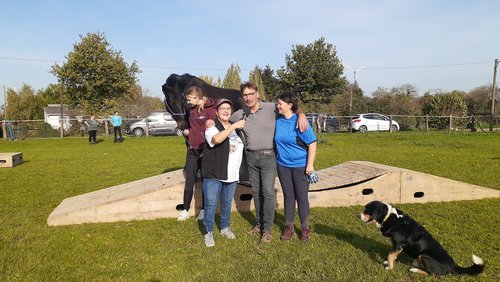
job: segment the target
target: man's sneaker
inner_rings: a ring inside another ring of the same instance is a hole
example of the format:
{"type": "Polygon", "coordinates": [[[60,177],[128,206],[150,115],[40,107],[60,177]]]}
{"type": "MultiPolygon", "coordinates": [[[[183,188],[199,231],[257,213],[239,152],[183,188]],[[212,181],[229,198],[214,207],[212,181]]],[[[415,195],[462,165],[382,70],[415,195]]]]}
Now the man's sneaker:
{"type": "Polygon", "coordinates": [[[220,231],[220,234],[224,237],[228,238],[229,239],[235,239],[236,237],[229,227],[225,228],[220,231]]]}
{"type": "Polygon", "coordinates": [[[204,240],[206,247],[211,247],[215,246],[215,244],[213,236],[213,232],[209,232],[204,235],[204,240]]]}
{"type": "Polygon", "coordinates": [[[294,233],[294,227],[293,225],[289,226],[287,225],[283,231],[281,237],[279,238],[283,241],[287,241],[291,239],[293,237],[294,233]]]}
{"type": "Polygon", "coordinates": [[[260,242],[263,243],[270,243],[272,240],[272,236],[270,232],[268,231],[264,231],[261,238],[260,242]]]}
{"type": "Polygon", "coordinates": [[[300,236],[300,240],[303,242],[308,242],[310,238],[310,229],[308,228],[302,228],[301,234],[300,236]]]}
{"type": "Polygon", "coordinates": [[[202,210],[204,209],[200,210],[200,212],[197,217],[197,218],[195,219],[200,221],[204,219],[204,210],[202,210]]]}
{"type": "Polygon", "coordinates": [[[248,234],[255,235],[260,234],[261,232],[260,226],[259,225],[255,225],[253,229],[248,232],[248,234]]]}
{"type": "Polygon", "coordinates": [[[184,221],[189,218],[189,215],[187,210],[182,210],[180,213],[179,217],[176,219],[179,221],[184,221]]]}

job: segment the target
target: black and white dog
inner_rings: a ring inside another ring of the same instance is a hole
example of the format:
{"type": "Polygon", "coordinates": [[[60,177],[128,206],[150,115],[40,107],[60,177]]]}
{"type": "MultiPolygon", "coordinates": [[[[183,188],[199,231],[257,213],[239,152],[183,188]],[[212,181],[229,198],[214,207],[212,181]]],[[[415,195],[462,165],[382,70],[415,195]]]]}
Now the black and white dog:
{"type": "Polygon", "coordinates": [[[413,267],[410,271],[426,275],[462,274],[477,275],[481,273],[485,267],[483,261],[480,257],[472,255],[473,265],[465,268],[458,266],[447,252],[431,234],[421,225],[409,216],[398,209],[388,204],[378,201],[372,201],[366,205],[364,211],[360,214],[360,219],[366,223],[375,222],[380,229],[382,235],[391,239],[392,245],[392,249],[389,254],[387,260],[383,263],[387,269],[392,269],[397,256],[403,251],[414,260],[413,267]]]}

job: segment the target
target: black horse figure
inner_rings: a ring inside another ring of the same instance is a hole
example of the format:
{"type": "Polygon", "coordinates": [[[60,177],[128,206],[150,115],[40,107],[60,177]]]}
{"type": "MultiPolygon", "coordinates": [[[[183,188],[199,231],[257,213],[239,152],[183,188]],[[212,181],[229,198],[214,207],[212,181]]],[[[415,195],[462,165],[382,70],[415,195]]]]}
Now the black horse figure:
{"type": "MultiPolygon", "coordinates": [[[[232,101],[233,112],[243,108],[246,117],[249,113],[249,109],[244,102],[240,90],[218,88],[210,85],[204,81],[194,76],[187,74],[179,75],[175,74],[171,74],[167,79],[165,84],[163,84],[162,89],[165,97],[164,102],[167,111],[171,113],[174,119],[177,123],[177,127],[182,130],[188,128],[189,114],[190,107],[186,100],[185,93],[189,87],[194,86],[200,87],[206,96],[210,97],[215,101],[222,98],[228,99],[232,101]]],[[[243,154],[243,161],[240,170],[240,184],[247,186],[250,186],[245,154],[243,154]]]]}
{"type": "Polygon", "coordinates": [[[225,89],[212,86],[197,77],[187,74],[179,75],[175,74],[171,74],[167,79],[165,84],[163,84],[162,89],[165,97],[164,102],[167,111],[171,113],[174,119],[177,123],[177,127],[182,130],[188,127],[189,113],[190,106],[188,104],[186,100],[185,93],[190,86],[197,86],[201,88],[206,96],[210,97],[215,101],[222,98],[228,99],[232,101],[233,112],[246,107],[242,98],[240,91],[232,89],[225,89]]]}

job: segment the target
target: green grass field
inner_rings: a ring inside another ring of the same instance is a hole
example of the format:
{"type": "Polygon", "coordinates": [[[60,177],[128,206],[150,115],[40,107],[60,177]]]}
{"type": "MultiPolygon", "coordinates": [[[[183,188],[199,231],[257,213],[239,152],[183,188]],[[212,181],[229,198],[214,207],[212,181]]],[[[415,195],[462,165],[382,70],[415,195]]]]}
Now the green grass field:
{"type": "MultiPolygon", "coordinates": [[[[386,271],[381,264],[390,249],[389,241],[382,237],[374,225],[365,225],[356,217],[362,210],[361,206],[334,208],[315,208],[311,210],[312,237],[309,244],[301,244],[297,237],[286,243],[278,239],[284,220],[283,210],[277,210],[273,242],[265,245],[258,243],[258,238],[245,234],[254,224],[248,220],[250,214],[233,213],[232,223],[237,239],[229,240],[215,234],[216,247],[206,248],[203,242],[203,226],[192,218],[182,224],[173,219],[49,227],[46,223],[48,215],[65,198],[181,168],[184,164],[185,148],[182,137],[153,137],[148,138],[127,138],[123,144],[112,144],[112,138],[102,138],[98,144],[90,146],[85,138],[47,139],[33,139],[12,142],[0,140],[0,152],[23,152],[25,163],[14,168],[0,168],[0,281],[273,281],[305,280],[312,281],[426,281],[435,279],[408,272],[411,261],[406,255],[401,255],[393,271],[386,271]]],[[[317,170],[351,160],[366,160],[410,169],[500,190],[500,134],[470,133],[401,133],[384,133],[354,134],[340,133],[320,136],[326,143],[318,145],[317,170]]],[[[500,281],[500,223],[497,217],[500,205],[500,199],[438,203],[397,205],[425,226],[441,243],[461,266],[471,265],[471,254],[477,254],[488,264],[485,273],[477,278],[450,276],[441,277],[439,281],[500,281]]]]}

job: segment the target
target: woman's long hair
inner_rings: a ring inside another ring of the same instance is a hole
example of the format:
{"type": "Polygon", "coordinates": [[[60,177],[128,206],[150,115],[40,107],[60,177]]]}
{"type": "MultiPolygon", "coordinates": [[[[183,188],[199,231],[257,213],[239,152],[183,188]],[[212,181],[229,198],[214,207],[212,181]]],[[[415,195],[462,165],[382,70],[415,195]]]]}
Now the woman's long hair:
{"type": "Polygon", "coordinates": [[[204,109],[205,104],[206,100],[206,97],[203,92],[201,88],[197,86],[190,86],[186,92],[186,96],[190,95],[193,96],[197,97],[204,102],[200,105],[198,105],[198,113],[201,113],[204,109]]]}

